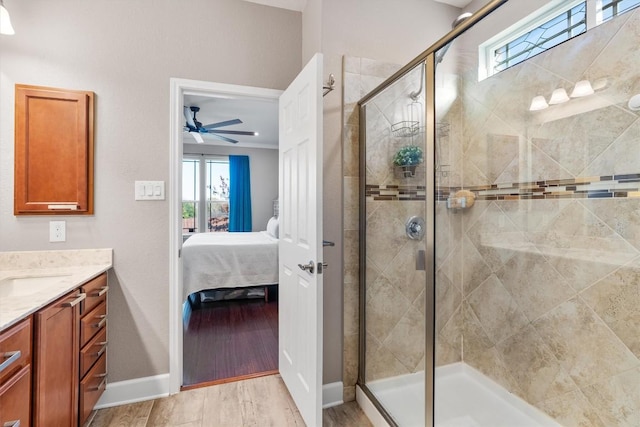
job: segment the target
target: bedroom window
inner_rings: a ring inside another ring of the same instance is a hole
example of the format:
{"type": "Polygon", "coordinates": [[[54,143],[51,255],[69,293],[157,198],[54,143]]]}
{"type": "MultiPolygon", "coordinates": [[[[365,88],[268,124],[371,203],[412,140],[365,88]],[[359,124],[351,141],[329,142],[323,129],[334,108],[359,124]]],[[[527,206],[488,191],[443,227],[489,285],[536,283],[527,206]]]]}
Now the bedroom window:
{"type": "Polygon", "coordinates": [[[229,161],[227,156],[200,156],[196,157],[184,157],[183,162],[183,177],[182,200],[183,215],[182,224],[183,234],[206,232],[213,232],[228,231],[229,219],[229,161]]]}

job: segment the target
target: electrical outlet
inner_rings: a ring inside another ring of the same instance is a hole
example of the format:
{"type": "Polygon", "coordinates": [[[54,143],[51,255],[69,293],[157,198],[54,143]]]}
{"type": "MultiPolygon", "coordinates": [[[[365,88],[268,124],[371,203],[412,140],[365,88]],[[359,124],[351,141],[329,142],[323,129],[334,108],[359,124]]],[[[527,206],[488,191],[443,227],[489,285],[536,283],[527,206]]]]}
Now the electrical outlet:
{"type": "Polygon", "coordinates": [[[50,221],[50,233],[49,242],[66,242],[66,221],[50,221]]]}

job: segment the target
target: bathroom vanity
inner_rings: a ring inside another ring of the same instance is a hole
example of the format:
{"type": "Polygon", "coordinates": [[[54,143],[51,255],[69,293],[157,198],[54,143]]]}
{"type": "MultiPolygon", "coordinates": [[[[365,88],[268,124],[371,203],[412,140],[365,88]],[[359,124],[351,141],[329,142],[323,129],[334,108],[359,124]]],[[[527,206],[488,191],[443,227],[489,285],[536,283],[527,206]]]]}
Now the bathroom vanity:
{"type": "Polygon", "coordinates": [[[107,297],[108,291],[107,272],[112,266],[112,249],[0,253],[0,426],[82,426],[89,417],[107,383],[107,297]]]}

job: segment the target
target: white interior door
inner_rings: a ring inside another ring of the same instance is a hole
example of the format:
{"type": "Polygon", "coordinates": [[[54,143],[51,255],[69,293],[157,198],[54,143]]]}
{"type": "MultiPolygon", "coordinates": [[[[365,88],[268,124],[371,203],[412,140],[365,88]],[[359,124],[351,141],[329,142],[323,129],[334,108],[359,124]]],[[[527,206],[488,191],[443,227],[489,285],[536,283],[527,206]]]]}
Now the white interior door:
{"type": "Polygon", "coordinates": [[[279,103],[279,195],[280,199],[279,234],[279,368],[281,375],[308,427],[320,427],[322,423],[322,344],[323,340],[322,232],[322,55],[317,53],[281,96],[279,103]]]}

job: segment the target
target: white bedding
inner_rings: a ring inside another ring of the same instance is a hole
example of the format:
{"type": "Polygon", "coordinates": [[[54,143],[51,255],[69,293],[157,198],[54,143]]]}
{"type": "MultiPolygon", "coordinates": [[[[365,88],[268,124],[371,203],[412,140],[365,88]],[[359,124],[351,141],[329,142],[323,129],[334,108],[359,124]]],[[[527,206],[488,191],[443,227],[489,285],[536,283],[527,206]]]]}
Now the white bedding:
{"type": "Polygon", "coordinates": [[[265,231],[258,232],[239,232],[203,233],[195,234],[185,241],[182,248],[183,270],[183,295],[185,299],[189,294],[207,289],[245,287],[278,284],[278,240],[265,231]]]}

